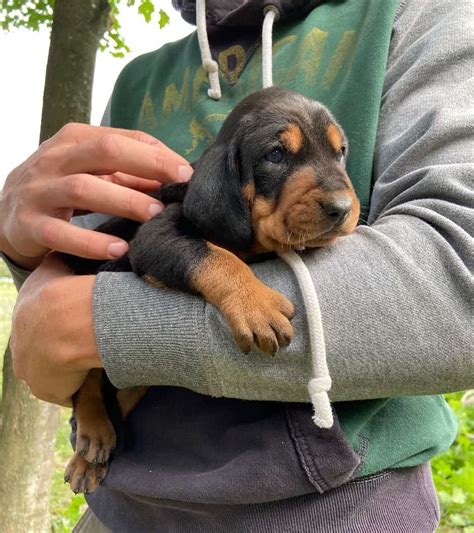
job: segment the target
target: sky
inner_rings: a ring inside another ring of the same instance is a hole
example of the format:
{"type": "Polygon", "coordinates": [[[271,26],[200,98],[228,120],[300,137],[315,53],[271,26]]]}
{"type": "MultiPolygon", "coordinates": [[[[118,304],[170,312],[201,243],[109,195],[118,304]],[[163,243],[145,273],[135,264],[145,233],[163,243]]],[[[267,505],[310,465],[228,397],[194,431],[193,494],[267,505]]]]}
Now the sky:
{"type": "MultiPolygon", "coordinates": [[[[34,152],[38,144],[40,126],[43,90],[49,43],[49,31],[31,32],[26,30],[7,32],[0,31],[0,189],[8,174],[34,152]]],[[[122,7],[120,19],[125,40],[132,51],[122,59],[113,57],[106,52],[98,52],[96,65],[93,94],[91,123],[98,126],[112,91],[115,80],[123,67],[136,56],[157,49],[165,43],[180,39],[195,29],[183,21],[180,16],[171,6],[171,0],[160,0],[160,7],[170,15],[170,24],[160,31],[158,24],[153,22],[147,24],[137,12],[137,8],[122,7]]]]}

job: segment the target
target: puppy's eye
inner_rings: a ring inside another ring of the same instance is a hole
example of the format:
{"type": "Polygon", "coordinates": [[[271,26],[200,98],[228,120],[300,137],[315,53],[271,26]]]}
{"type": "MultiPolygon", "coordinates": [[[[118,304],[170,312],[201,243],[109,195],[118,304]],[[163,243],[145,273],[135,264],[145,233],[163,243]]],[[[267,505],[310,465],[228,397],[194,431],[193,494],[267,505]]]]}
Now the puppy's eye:
{"type": "Polygon", "coordinates": [[[341,164],[345,164],[346,156],[346,147],[344,146],[342,146],[338,153],[337,152],[336,156],[338,160],[341,164]]]}
{"type": "Polygon", "coordinates": [[[282,149],[278,147],[275,147],[268,153],[264,156],[266,160],[272,163],[278,163],[282,161],[284,157],[284,153],[282,149]]]}

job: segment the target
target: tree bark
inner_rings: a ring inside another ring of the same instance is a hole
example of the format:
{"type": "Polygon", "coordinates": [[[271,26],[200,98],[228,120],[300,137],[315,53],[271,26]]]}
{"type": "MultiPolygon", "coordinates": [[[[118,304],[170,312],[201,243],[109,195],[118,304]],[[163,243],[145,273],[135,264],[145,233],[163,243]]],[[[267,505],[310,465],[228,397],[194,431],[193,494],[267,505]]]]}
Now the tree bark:
{"type": "MultiPolygon", "coordinates": [[[[59,407],[35,399],[25,384],[15,379],[12,372],[11,356],[8,349],[4,357],[3,379],[3,398],[0,412],[0,532],[5,533],[22,533],[29,532],[40,533],[50,531],[49,504],[49,494],[53,469],[53,456],[55,436],[59,418],[59,407]]],[[[69,121],[89,123],[94,70],[97,48],[106,28],[110,9],[109,0],[56,0],[55,4],[44,93],[40,142],[48,138],[69,121]]]]}
{"type": "Polygon", "coordinates": [[[0,434],[0,497],[0,530],[5,533],[44,532],[49,530],[49,515],[48,511],[49,495],[53,465],[54,438],[59,418],[59,408],[33,398],[26,385],[13,377],[11,355],[8,349],[4,358],[3,378],[2,423],[0,434]]]}

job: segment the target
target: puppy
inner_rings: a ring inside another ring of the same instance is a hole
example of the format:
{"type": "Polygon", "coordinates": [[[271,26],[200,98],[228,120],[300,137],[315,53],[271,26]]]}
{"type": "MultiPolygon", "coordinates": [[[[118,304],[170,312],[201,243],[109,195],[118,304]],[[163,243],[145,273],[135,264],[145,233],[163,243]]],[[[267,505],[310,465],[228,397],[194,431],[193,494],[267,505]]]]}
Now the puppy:
{"type": "MultiPolygon", "coordinates": [[[[124,238],[130,242],[128,253],[120,259],[103,263],[62,255],[65,261],[78,275],[100,271],[131,271],[153,286],[190,291],[200,295],[219,309],[227,320],[236,343],[244,353],[255,347],[266,354],[273,354],[290,343],[293,333],[291,321],[295,311],[292,303],[257,279],[247,264],[270,254],[292,249],[301,250],[330,245],[336,238],[353,232],[359,217],[360,205],[345,169],[347,142],[343,131],[325,107],[294,92],[278,88],[269,88],[254,93],[242,100],[226,119],[216,139],[196,163],[193,177],[189,184],[172,184],[161,188],[154,196],[166,205],[164,212],[142,225],[123,219],[111,219],[96,230],[124,238]]],[[[76,452],[66,468],[65,478],[74,492],[92,492],[106,474],[109,457],[116,445],[116,434],[104,402],[112,396],[123,420],[147,391],[147,387],[119,390],[113,388],[102,370],[92,370],[74,398],[77,427],[76,452]]]]}

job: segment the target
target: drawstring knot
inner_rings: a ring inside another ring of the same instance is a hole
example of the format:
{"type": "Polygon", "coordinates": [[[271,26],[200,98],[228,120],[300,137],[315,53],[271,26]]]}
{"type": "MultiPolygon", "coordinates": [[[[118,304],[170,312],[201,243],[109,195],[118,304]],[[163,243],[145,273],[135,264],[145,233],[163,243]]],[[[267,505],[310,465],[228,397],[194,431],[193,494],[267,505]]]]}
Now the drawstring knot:
{"type": "Polygon", "coordinates": [[[326,377],[312,378],[308,384],[308,389],[314,410],[314,413],[312,419],[317,426],[323,428],[330,428],[333,424],[333,418],[332,411],[327,392],[330,390],[332,384],[330,376],[324,376],[326,377]]]}
{"type": "Polygon", "coordinates": [[[218,70],[218,66],[217,62],[211,59],[207,59],[203,60],[202,65],[205,71],[209,73],[216,73],[218,70]]]}

